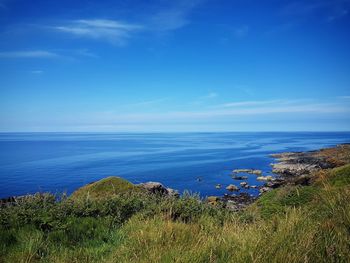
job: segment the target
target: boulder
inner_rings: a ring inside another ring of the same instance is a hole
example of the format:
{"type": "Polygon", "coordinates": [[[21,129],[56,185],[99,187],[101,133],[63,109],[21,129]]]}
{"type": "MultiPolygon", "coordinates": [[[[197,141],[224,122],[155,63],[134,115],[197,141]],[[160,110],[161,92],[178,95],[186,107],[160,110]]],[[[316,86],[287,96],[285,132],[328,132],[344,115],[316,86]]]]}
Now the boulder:
{"type": "Polygon", "coordinates": [[[211,196],[207,197],[207,199],[208,203],[212,205],[216,205],[220,199],[218,198],[220,197],[214,196],[211,196]]]}
{"type": "Polygon", "coordinates": [[[254,202],[255,198],[255,197],[247,193],[240,193],[237,195],[225,195],[222,199],[221,201],[225,204],[226,204],[226,208],[233,211],[238,211],[243,209],[249,205],[250,204],[254,202]]]}
{"type": "Polygon", "coordinates": [[[244,180],[248,179],[248,176],[236,176],[236,175],[232,177],[234,180],[244,180]]]}
{"type": "Polygon", "coordinates": [[[271,176],[261,176],[257,177],[257,180],[260,181],[272,181],[273,179],[273,177],[271,176]]]}
{"type": "Polygon", "coordinates": [[[232,184],[231,184],[225,188],[228,190],[231,191],[239,191],[239,188],[236,186],[232,184]]]}
{"type": "Polygon", "coordinates": [[[164,187],[161,183],[157,182],[145,182],[147,183],[142,183],[138,185],[140,187],[148,191],[153,194],[159,194],[169,196],[178,196],[179,194],[176,190],[169,188],[164,187]]]}
{"type": "Polygon", "coordinates": [[[232,172],[236,174],[237,173],[245,173],[252,174],[261,175],[262,173],[262,171],[261,170],[253,169],[236,169],[232,171],[232,172]]]}
{"type": "Polygon", "coordinates": [[[269,187],[261,187],[259,190],[260,193],[264,193],[269,191],[272,189],[269,187]]]}

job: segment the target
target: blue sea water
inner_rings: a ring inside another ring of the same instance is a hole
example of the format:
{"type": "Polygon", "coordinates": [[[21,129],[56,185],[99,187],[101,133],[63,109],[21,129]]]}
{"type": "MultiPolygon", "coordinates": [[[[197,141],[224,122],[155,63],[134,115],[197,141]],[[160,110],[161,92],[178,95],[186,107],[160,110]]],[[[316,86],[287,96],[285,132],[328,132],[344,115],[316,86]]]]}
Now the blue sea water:
{"type": "MultiPolygon", "coordinates": [[[[0,198],[42,191],[49,191],[54,193],[71,192],[86,184],[111,175],[121,176],[134,183],[150,181],[157,181],[182,192],[186,190],[199,193],[203,196],[214,195],[222,195],[227,192],[224,188],[231,183],[238,185],[240,181],[233,180],[230,175],[233,169],[246,168],[262,169],[265,175],[271,172],[270,163],[274,161],[268,154],[289,151],[300,151],[313,150],[342,143],[350,143],[350,133],[346,132],[318,133],[309,132],[287,133],[153,133],[148,134],[114,133],[0,133],[0,198]],[[223,184],[223,189],[216,189],[215,184],[223,184]]],[[[249,175],[248,183],[257,185],[262,184],[256,180],[256,175],[249,175]]],[[[243,190],[256,195],[257,189],[243,190]]]]}

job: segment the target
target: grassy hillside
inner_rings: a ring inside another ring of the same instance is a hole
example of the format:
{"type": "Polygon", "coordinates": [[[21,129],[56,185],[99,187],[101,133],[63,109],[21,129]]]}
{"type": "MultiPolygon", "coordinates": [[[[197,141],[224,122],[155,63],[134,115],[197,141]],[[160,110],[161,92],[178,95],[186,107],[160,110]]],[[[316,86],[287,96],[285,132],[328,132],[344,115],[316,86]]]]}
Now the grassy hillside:
{"type": "Polygon", "coordinates": [[[220,207],[220,202],[215,206],[200,201],[198,197],[186,194],[178,199],[147,194],[122,179],[112,177],[80,189],[70,197],[58,201],[50,194],[37,195],[20,200],[17,205],[0,208],[0,262],[350,262],[350,164],[331,170],[323,170],[314,175],[314,183],[309,186],[289,186],[274,190],[262,196],[257,202],[240,212],[231,212],[220,207]]]}
{"type": "Polygon", "coordinates": [[[140,190],[138,187],[127,181],[119,177],[107,177],[97,182],[86,185],[75,191],[71,196],[72,199],[104,199],[113,197],[122,194],[134,192],[139,192],[140,190]]]}

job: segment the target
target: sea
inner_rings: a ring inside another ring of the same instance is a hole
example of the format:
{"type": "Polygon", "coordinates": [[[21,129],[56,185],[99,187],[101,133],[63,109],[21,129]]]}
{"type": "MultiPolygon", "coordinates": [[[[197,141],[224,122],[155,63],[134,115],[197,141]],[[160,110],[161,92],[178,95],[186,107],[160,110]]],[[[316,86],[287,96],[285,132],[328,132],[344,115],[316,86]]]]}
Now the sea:
{"type": "MultiPolygon", "coordinates": [[[[126,179],[135,184],[152,181],[159,182],[182,193],[186,191],[203,197],[212,195],[219,196],[229,192],[225,189],[230,183],[239,186],[240,181],[232,179],[232,169],[259,169],[263,171],[263,175],[271,175],[271,168],[270,164],[276,161],[269,154],[293,151],[308,151],[350,142],[350,132],[230,132],[228,133],[0,133],[0,198],[43,192],[50,192],[55,194],[70,193],[82,186],[109,176],[118,176],[126,179]],[[223,185],[220,189],[215,188],[217,184],[223,185]]],[[[255,174],[246,174],[249,185],[261,185],[255,174]]],[[[242,189],[241,192],[247,192],[252,195],[258,195],[258,189],[242,189]]]]}

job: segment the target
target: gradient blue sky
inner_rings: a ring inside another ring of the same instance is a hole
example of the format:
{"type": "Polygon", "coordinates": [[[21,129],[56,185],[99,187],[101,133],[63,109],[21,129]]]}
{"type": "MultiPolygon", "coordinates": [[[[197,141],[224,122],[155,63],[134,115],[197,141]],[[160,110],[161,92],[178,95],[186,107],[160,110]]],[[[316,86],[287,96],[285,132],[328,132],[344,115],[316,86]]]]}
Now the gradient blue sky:
{"type": "Polygon", "coordinates": [[[350,0],[310,0],[298,1],[276,0],[204,0],[94,1],[0,0],[0,131],[130,131],[135,132],[170,131],[350,131],[350,0]]]}

